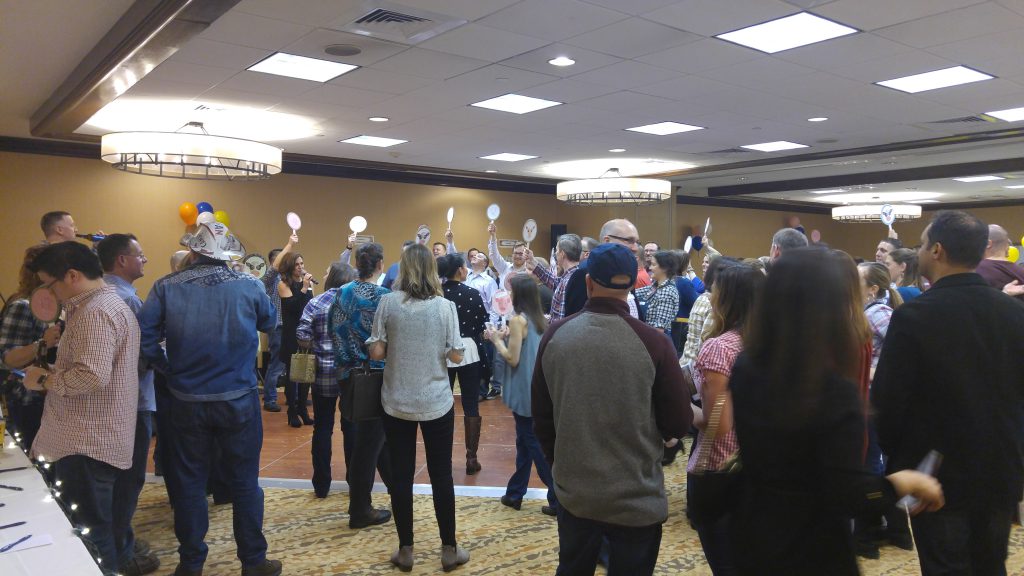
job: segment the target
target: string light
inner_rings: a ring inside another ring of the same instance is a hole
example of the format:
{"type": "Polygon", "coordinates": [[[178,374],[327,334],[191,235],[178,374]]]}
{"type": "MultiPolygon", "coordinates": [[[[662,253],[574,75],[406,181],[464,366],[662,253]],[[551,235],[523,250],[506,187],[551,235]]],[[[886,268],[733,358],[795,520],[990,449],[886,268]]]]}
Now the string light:
{"type": "Polygon", "coordinates": [[[60,487],[62,485],[62,481],[60,480],[56,480],[55,482],[55,486],[60,487]]]}
{"type": "Polygon", "coordinates": [[[69,508],[73,511],[77,510],[78,506],[76,503],[72,503],[69,508]]]}

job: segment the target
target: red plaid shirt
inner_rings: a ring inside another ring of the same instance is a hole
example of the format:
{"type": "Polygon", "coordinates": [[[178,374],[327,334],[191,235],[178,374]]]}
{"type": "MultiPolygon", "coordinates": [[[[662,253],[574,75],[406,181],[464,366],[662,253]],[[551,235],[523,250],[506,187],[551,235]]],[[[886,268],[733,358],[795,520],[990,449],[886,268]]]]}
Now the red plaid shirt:
{"type": "Polygon", "coordinates": [[[56,363],[46,384],[47,391],[41,427],[32,445],[32,457],[54,462],[66,456],[83,455],[122,469],[130,468],[132,463],[138,401],[138,367],[140,330],[134,314],[111,285],[105,286],[76,296],[64,302],[67,325],[59,343],[56,363]]]}
{"type": "MultiPolygon", "coordinates": [[[[694,365],[694,382],[701,395],[705,418],[709,418],[716,399],[706,396],[703,389],[705,379],[704,372],[717,372],[729,377],[734,363],[742,348],[742,338],[738,331],[733,330],[704,342],[694,365]]],[[[711,442],[711,452],[707,467],[708,470],[718,470],[728,457],[739,449],[734,429],[730,429],[725,436],[721,436],[711,442]]],[[[705,431],[700,431],[693,444],[693,453],[686,470],[691,473],[701,457],[701,445],[705,431]]]]}

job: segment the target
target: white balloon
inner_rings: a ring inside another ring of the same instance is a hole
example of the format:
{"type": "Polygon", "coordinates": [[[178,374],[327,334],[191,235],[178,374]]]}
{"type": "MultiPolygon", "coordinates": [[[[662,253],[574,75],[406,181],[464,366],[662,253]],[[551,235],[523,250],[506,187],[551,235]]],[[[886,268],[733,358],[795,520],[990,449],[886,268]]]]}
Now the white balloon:
{"type": "Polygon", "coordinates": [[[364,231],[367,227],[367,222],[365,218],[361,216],[356,216],[351,219],[349,224],[351,231],[358,234],[364,231]]]}
{"type": "Polygon", "coordinates": [[[197,220],[196,219],[197,224],[211,224],[217,221],[213,213],[208,212],[204,212],[198,215],[197,220]]]}

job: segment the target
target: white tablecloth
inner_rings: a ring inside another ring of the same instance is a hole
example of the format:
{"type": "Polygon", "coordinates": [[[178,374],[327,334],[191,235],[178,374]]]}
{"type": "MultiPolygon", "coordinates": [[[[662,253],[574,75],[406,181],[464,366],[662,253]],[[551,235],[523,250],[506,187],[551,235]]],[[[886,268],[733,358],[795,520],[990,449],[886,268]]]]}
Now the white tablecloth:
{"type": "Polygon", "coordinates": [[[26,525],[0,530],[0,545],[14,541],[26,535],[40,536],[47,535],[53,538],[53,544],[20,550],[16,548],[9,552],[0,554],[0,576],[31,576],[52,575],[71,576],[86,575],[93,576],[100,575],[101,571],[78,536],[72,532],[72,526],[57,502],[46,498],[51,494],[42,477],[19,448],[10,446],[12,442],[9,436],[4,436],[4,449],[0,453],[0,469],[30,466],[25,470],[0,473],[0,484],[23,487],[24,491],[13,491],[0,488],[0,500],[5,506],[0,507],[0,526],[20,521],[26,521],[26,525]]]}

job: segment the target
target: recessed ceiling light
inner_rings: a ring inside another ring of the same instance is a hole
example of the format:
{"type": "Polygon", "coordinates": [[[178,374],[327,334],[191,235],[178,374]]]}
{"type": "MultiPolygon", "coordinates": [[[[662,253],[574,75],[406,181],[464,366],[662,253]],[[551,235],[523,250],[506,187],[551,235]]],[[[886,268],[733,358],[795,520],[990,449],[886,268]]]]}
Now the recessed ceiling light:
{"type": "Polygon", "coordinates": [[[949,68],[878,82],[876,84],[908,93],[914,93],[986,80],[994,78],[990,75],[962,66],[955,66],[949,68]]]}
{"type": "Polygon", "coordinates": [[[1003,186],[1004,188],[1009,189],[1024,189],[1024,185],[1011,185],[1007,186],[1003,186]]]}
{"type": "Polygon", "coordinates": [[[325,60],[311,58],[278,52],[249,67],[249,71],[259,72],[320,82],[325,82],[358,68],[358,66],[325,60]]]}
{"type": "Polygon", "coordinates": [[[537,156],[509,153],[501,153],[480,157],[482,159],[495,160],[509,162],[515,162],[530,159],[537,158],[537,156]]]}
{"type": "Polygon", "coordinates": [[[575,60],[564,56],[560,56],[555,58],[548,61],[548,63],[554,66],[562,67],[566,67],[575,64],[575,60]]]}
{"type": "Polygon", "coordinates": [[[407,140],[403,140],[363,135],[359,136],[339,141],[343,143],[357,144],[362,145],[378,147],[388,147],[407,142],[407,140]]]}
{"type": "Polygon", "coordinates": [[[471,104],[472,106],[519,114],[523,114],[559,105],[564,103],[514,94],[507,94],[502,96],[471,104]]]}
{"type": "Polygon", "coordinates": [[[691,125],[668,121],[659,123],[629,128],[624,130],[657,135],[667,135],[704,129],[705,128],[691,125]]]}
{"type": "Polygon", "coordinates": [[[1004,177],[992,175],[986,175],[982,176],[966,177],[956,178],[952,179],[960,182],[969,183],[991,181],[1001,180],[1005,179],[1004,177]]]}
{"type": "Polygon", "coordinates": [[[828,120],[830,118],[826,117],[811,117],[813,118],[808,118],[807,121],[812,122],[823,122],[828,120]]]}
{"type": "Polygon", "coordinates": [[[830,194],[846,192],[846,190],[842,189],[829,189],[825,190],[810,191],[811,194],[830,194]]]}
{"type": "Polygon", "coordinates": [[[495,170],[485,170],[486,173],[496,173],[499,171],[495,170]]]}
{"type": "Polygon", "coordinates": [[[926,200],[913,200],[907,201],[916,204],[923,204],[927,203],[929,204],[934,203],[938,203],[941,201],[937,200],[930,199],[926,200]]]}
{"type": "Polygon", "coordinates": [[[626,149],[618,148],[614,148],[616,149],[610,149],[607,151],[614,153],[621,153],[626,151],[626,149]]]}
{"type": "Polygon", "coordinates": [[[786,141],[775,141],[764,143],[740,146],[743,148],[765,152],[771,152],[809,147],[807,145],[786,141]]]}
{"type": "Polygon", "coordinates": [[[1024,120],[1024,107],[1019,108],[1007,109],[997,111],[985,112],[986,115],[994,117],[1007,122],[1014,122],[1024,120]]]}
{"type": "Polygon", "coordinates": [[[368,120],[374,122],[385,122],[389,121],[389,118],[385,117],[369,117],[368,120]]]}
{"type": "Polygon", "coordinates": [[[717,38],[738,44],[770,54],[851,34],[858,33],[857,29],[822,18],[806,12],[792,15],[716,36],[717,38]]]}

